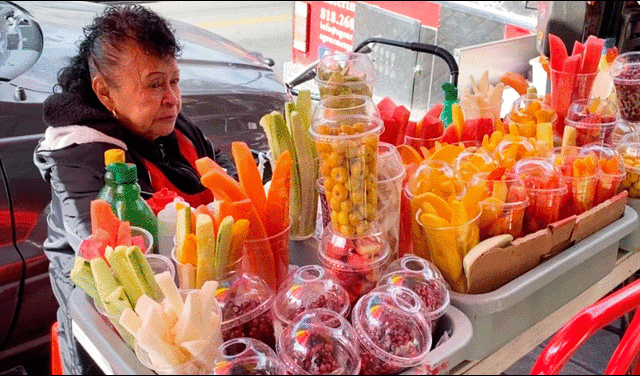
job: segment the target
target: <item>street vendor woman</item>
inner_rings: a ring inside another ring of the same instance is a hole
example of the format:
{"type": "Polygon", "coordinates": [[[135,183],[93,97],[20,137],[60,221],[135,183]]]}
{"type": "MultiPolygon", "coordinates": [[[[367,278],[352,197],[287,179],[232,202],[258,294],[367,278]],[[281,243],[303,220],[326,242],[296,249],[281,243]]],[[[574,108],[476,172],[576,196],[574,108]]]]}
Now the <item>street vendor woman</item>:
{"type": "Polygon", "coordinates": [[[181,49],[169,24],[155,13],[138,5],[110,6],[85,29],[85,37],[79,46],[79,52],[60,73],[55,92],[44,103],[44,122],[48,127],[34,154],[34,161],[44,178],[52,186],[52,199],[48,216],[48,237],[43,246],[50,261],[50,280],[60,307],[58,313],[60,350],[65,374],[80,374],[97,371],[84,367],[89,361],[73,337],[68,306],[68,300],[74,287],[69,276],[81,241],[91,234],[90,205],[104,185],[104,151],[116,148],[124,149],[126,161],[137,165],[138,181],[145,198],[165,187],[175,191],[194,207],[214,201],[211,192],[201,185],[194,161],[199,158],[210,157],[235,177],[234,165],[218,153],[200,131],[181,111],[180,75],[176,57],[181,49]]]}

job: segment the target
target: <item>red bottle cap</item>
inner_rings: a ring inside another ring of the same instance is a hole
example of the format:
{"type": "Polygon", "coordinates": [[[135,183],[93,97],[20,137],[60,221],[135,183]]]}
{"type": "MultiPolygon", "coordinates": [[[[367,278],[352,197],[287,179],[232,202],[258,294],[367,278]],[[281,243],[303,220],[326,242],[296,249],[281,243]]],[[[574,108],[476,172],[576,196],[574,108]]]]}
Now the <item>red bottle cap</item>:
{"type": "Polygon", "coordinates": [[[153,197],[152,197],[146,201],[152,209],[156,217],[160,211],[165,208],[166,205],[174,200],[178,196],[176,192],[163,187],[160,191],[154,193],[153,197]]]}

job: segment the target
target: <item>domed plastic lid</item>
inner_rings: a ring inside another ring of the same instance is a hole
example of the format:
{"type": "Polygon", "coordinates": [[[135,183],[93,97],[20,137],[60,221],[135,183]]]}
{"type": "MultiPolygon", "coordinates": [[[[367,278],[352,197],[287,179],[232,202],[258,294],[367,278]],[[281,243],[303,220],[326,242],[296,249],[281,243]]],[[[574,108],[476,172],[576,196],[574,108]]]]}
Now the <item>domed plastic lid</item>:
{"type": "Polygon", "coordinates": [[[352,315],[352,319],[355,331],[364,349],[383,361],[403,368],[415,366],[423,362],[431,348],[432,341],[431,326],[427,318],[428,314],[424,304],[419,296],[411,290],[404,287],[392,285],[383,285],[376,288],[364,296],[356,303],[352,315]]]}
{"type": "Polygon", "coordinates": [[[460,197],[465,191],[463,182],[454,168],[447,163],[439,160],[429,160],[421,164],[411,175],[406,185],[406,191],[409,195],[410,199],[419,195],[429,192],[433,193],[447,201],[451,197],[460,197]]]}
{"type": "Polygon", "coordinates": [[[510,167],[518,161],[528,157],[534,157],[536,152],[535,147],[526,139],[521,137],[517,140],[510,139],[506,139],[500,142],[496,147],[494,153],[498,158],[504,167],[510,167]]]}
{"type": "Polygon", "coordinates": [[[455,160],[453,165],[464,182],[469,182],[475,173],[484,172],[489,172],[498,166],[498,162],[489,152],[484,149],[480,149],[476,147],[472,147],[464,150],[455,160]]]}
{"type": "Polygon", "coordinates": [[[582,177],[598,177],[598,158],[595,152],[590,150],[585,150],[583,147],[571,146],[569,147],[556,147],[551,158],[553,163],[559,168],[566,178],[573,178],[577,176],[582,177]],[[578,163],[580,159],[583,163],[578,163]]]}
{"type": "Polygon", "coordinates": [[[572,125],[579,124],[583,127],[593,124],[593,126],[598,127],[602,124],[615,124],[618,116],[618,110],[616,105],[608,100],[597,97],[590,99],[582,99],[572,102],[568,109],[566,120],[568,125],[572,125]]]}
{"type": "Polygon", "coordinates": [[[484,187],[486,196],[489,200],[482,201],[482,205],[498,204],[503,210],[508,209],[525,208],[529,203],[529,199],[527,195],[525,184],[519,175],[509,172],[505,172],[499,179],[493,180],[491,174],[487,172],[476,173],[469,184],[470,188],[480,185],[484,187]]]}
{"type": "Polygon", "coordinates": [[[289,326],[282,333],[277,342],[277,352],[280,359],[290,374],[332,374],[357,375],[360,370],[360,357],[358,352],[357,339],[353,328],[346,319],[337,313],[326,309],[314,309],[297,316],[289,326]]]}
{"type": "Polygon", "coordinates": [[[512,171],[522,179],[528,192],[542,192],[563,194],[567,192],[567,185],[563,175],[559,168],[548,159],[540,157],[535,157],[531,158],[526,158],[516,163],[512,171]]]}
{"type": "Polygon", "coordinates": [[[283,375],[286,371],[276,354],[271,348],[261,341],[251,338],[242,337],[230,340],[222,344],[219,349],[219,355],[214,362],[213,375],[283,375]]]}
{"type": "Polygon", "coordinates": [[[223,331],[244,323],[271,309],[275,294],[269,287],[264,280],[257,276],[244,272],[232,272],[227,279],[220,282],[215,296],[221,308],[223,321],[220,327],[223,331]]]}
{"type": "Polygon", "coordinates": [[[320,265],[306,265],[290,273],[286,280],[282,284],[280,290],[275,299],[274,306],[274,313],[277,318],[283,322],[288,324],[297,316],[302,313],[309,310],[319,308],[326,308],[335,312],[346,318],[350,309],[349,296],[347,292],[335,279],[332,275],[328,273],[320,265]]]}
{"type": "Polygon", "coordinates": [[[414,254],[408,254],[395,260],[386,267],[382,273],[382,279],[389,275],[400,273],[407,275],[412,274],[416,275],[419,279],[424,280],[437,279],[444,282],[444,278],[438,268],[432,263],[414,254]]]}
{"type": "Polygon", "coordinates": [[[422,300],[428,313],[427,319],[430,321],[436,320],[442,316],[450,304],[450,295],[446,284],[442,281],[438,279],[425,279],[418,274],[409,272],[398,271],[387,274],[378,281],[378,286],[389,285],[399,286],[407,288],[416,293],[422,300]]]}
{"type": "Polygon", "coordinates": [[[379,186],[388,182],[405,178],[406,172],[400,154],[395,146],[392,144],[380,142],[378,146],[378,160],[377,164],[378,176],[378,182],[379,186]]]}
{"type": "Polygon", "coordinates": [[[317,73],[315,80],[320,83],[326,83],[331,81],[332,74],[339,73],[342,78],[343,83],[364,82],[370,83],[375,81],[375,70],[372,62],[368,55],[363,53],[351,52],[340,52],[338,53],[325,55],[318,64],[317,69],[317,73]]]}
{"type": "Polygon", "coordinates": [[[622,176],[626,174],[625,169],[624,160],[617,151],[611,147],[596,142],[582,146],[582,153],[595,153],[599,160],[599,165],[601,173],[609,175],[622,176]]]}

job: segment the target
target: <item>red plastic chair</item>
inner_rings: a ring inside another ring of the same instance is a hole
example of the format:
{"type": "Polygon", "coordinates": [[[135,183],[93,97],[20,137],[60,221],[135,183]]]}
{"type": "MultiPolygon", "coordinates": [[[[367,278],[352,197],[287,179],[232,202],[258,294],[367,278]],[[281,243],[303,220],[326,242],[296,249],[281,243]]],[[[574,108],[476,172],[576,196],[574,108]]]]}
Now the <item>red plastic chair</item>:
{"type": "Polygon", "coordinates": [[[60,352],[59,350],[58,327],[59,325],[57,321],[52,325],[51,332],[51,375],[63,375],[63,370],[60,352]]]}
{"type": "MultiPolygon", "coordinates": [[[[531,371],[531,375],[539,375],[543,374],[554,375],[561,371],[573,354],[595,333],[627,313],[640,306],[640,280],[637,280],[586,308],[581,311],[559,330],[539,356],[531,371]]],[[[605,371],[606,375],[625,374],[640,351],[640,311],[638,311],[628,328],[611,358],[605,371]]],[[[640,361],[634,369],[634,374],[640,374],[640,361]]]]}

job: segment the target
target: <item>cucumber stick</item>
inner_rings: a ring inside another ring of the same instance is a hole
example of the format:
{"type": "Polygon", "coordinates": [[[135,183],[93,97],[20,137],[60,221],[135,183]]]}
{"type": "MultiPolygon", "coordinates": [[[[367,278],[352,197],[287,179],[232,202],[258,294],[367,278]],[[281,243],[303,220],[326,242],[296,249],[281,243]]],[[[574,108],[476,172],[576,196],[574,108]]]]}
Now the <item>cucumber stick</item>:
{"type": "Polygon", "coordinates": [[[132,306],[135,307],[137,301],[140,296],[144,294],[143,289],[133,269],[130,264],[126,253],[128,247],[124,246],[118,246],[114,249],[109,247],[105,253],[105,256],[111,266],[112,269],[118,278],[122,286],[124,287],[132,306]]]}
{"type": "Polygon", "coordinates": [[[225,216],[220,223],[218,230],[215,257],[215,275],[218,280],[224,278],[229,268],[231,259],[230,251],[233,231],[234,219],[232,216],[225,216]]]}
{"type": "MultiPolygon", "coordinates": [[[[299,202],[301,187],[298,169],[292,167],[298,165],[298,161],[295,145],[286,123],[285,119],[281,113],[274,111],[267,116],[263,117],[265,121],[261,121],[261,125],[265,128],[273,156],[275,162],[286,149],[290,152],[292,160],[290,199],[290,215],[296,224],[300,215],[300,204],[299,202]]],[[[291,232],[295,231],[292,227],[291,232]]]]}
{"type": "Polygon", "coordinates": [[[73,268],[70,273],[70,278],[74,284],[80,288],[92,298],[96,300],[98,299],[98,294],[96,288],[89,261],[79,256],[76,256],[73,268]]]}
{"type": "Polygon", "coordinates": [[[297,232],[292,228],[292,233],[304,236],[314,233],[315,228],[315,221],[317,213],[317,197],[315,188],[315,184],[317,177],[317,171],[313,154],[314,147],[308,142],[309,134],[305,127],[303,116],[297,111],[292,111],[289,116],[290,126],[298,155],[297,166],[300,182],[300,195],[297,201],[300,206],[299,212],[300,214],[297,232]]]}

